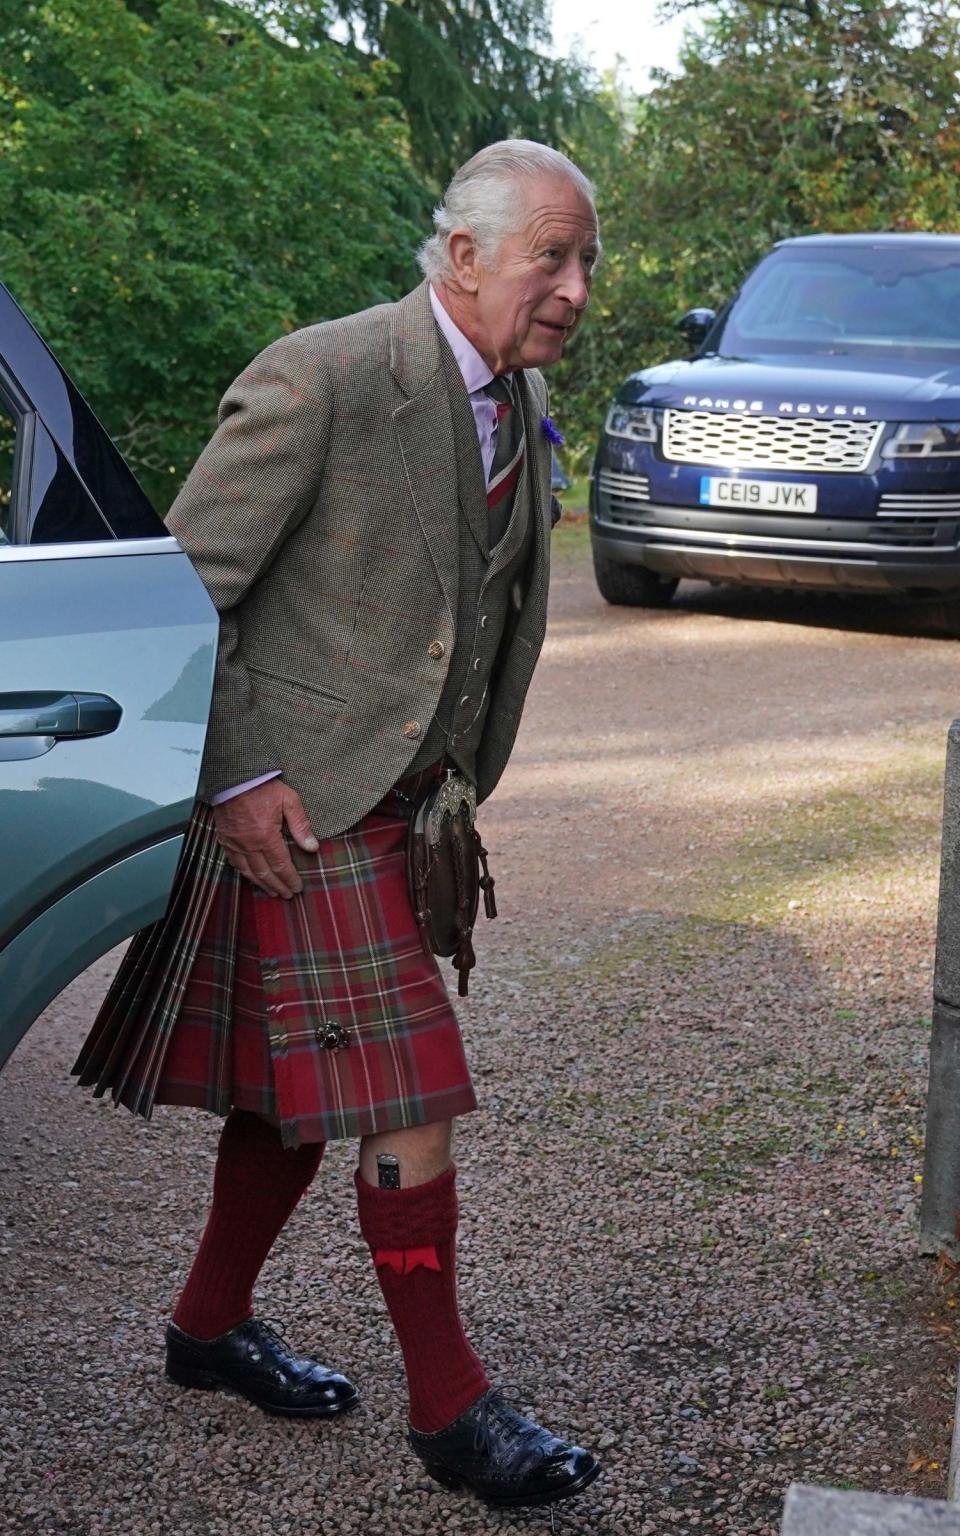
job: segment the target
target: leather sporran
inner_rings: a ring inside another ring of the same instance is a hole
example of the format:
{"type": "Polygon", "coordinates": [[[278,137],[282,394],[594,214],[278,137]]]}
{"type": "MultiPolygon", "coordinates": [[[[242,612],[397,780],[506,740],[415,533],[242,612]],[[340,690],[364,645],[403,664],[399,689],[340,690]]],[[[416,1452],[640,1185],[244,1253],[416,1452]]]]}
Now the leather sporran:
{"type": "Polygon", "coordinates": [[[475,826],[476,790],[467,779],[451,771],[446,778],[418,800],[411,813],[407,846],[407,864],[410,899],[425,950],[452,959],[458,974],[458,994],[467,997],[469,972],[476,964],[472,936],[482,890],[486,918],[497,917],[493,880],[487,866],[487,855],[475,826]]]}

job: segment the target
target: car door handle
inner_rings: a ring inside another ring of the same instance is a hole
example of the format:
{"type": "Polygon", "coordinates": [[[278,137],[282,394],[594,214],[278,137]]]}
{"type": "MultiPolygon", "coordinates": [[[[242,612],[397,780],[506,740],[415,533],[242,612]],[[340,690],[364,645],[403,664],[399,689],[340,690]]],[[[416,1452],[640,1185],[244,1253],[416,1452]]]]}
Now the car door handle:
{"type": "Polygon", "coordinates": [[[0,696],[0,737],[43,737],[56,739],[99,736],[114,731],[122,718],[122,707],[106,695],[73,692],[65,693],[44,692],[24,693],[2,692],[0,696]]]}

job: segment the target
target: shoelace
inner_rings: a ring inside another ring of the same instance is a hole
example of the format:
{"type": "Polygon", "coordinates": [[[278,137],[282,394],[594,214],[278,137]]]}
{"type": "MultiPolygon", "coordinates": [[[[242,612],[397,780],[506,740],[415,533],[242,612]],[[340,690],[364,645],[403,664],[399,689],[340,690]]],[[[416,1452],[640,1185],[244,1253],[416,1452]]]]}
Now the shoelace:
{"type": "MultiPolygon", "coordinates": [[[[598,1527],[591,1518],[562,1510],[551,1504],[547,1509],[517,1509],[511,1511],[511,1518],[532,1528],[543,1529],[542,1521],[548,1520],[551,1536],[558,1532],[568,1531],[583,1536],[614,1536],[613,1530],[603,1519],[598,1527]]],[[[493,1438],[489,1420],[503,1407],[512,1408],[519,1412],[521,1405],[531,1400],[535,1395],[531,1389],[518,1384],[506,1384],[490,1391],[481,1402],[473,1448],[482,1453],[491,1450],[493,1438]]],[[[507,1432],[506,1439],[534,1438],[539,1432],[535,1425],[522,1429],[501,1419],[500,1423],[507,1432]]]]}
{"type": "Polygon", "coordinates": [[[294,1352],[289,1341],[278,1324],[272,1320],[262,1318],[258,1318],[257,1322],[262,1332],[289,1355],[293,1358],[294,1352]]]}
{"type": "Polygon", "coordinates": [[[506,1384],[488,1392],[481,1401],[473,1442],[474,1450],[481,1454],[490,1454],[496,1437],[491,1424],[498,1418],[503,1431],[502,1438],[508,1442],[533,1437],[540,1432],[533,1424],[521,1428],[500,1416],[500,1409],[513,1409],[519,1413],[521,1405],[530,1399],[533,1395],[529,1389],[517,1384],[506,1384]]]}

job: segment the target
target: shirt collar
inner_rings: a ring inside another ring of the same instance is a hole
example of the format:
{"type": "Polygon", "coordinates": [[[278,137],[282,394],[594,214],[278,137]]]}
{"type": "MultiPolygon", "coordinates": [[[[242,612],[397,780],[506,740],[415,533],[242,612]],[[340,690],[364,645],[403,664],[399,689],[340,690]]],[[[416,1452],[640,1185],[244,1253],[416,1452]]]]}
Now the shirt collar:
{"type": "Polygon", "coordinates": [[[494,373],[473,344],[456,325],[448,313],[431,285],[429,291],[430,301],[435,319],[450,347],[462,376],[468,394],[472,394],[486,387],[494,377],[494,373]]]}

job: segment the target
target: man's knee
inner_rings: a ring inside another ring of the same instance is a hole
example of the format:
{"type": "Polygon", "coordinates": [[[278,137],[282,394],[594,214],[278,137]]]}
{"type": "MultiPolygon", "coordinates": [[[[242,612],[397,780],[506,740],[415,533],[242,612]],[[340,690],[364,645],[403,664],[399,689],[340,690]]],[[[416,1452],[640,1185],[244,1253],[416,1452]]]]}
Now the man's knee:
{"type": "Polygon", "coordinates": [[[378,1184],[378,1155],[395,1156],[399,1164],[401,1188],[427,1182],[443,1173],[451,1162],[452,1121],[441,1121],[363,1138],[360,1150],[360,1175],[369,1183],[378,1184]]]}

